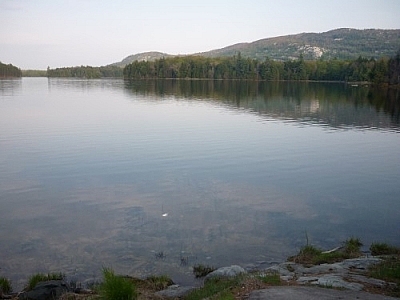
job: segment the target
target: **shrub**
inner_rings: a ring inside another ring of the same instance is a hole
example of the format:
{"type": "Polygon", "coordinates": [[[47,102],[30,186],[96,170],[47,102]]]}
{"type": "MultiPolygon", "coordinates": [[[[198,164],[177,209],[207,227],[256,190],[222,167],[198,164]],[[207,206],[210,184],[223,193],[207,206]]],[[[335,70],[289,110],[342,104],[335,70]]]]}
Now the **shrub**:
{"type": "Polygon", "coordinates": [[[102,298],[108,300],[132,300],[137,298],[137,294],[135,285],[127,279],[120,276],[114,274],[113,270],[105,268],[103,270],[103,276],[104,278],[102,282],[99,287],[99,292],[102,298]]]}
{"type": "Polygon", "coordinates": [[[10,294],[8,293],[12,292],[12,288],[10,280],[4,277],[0,277],[0,295],[2,291],[5,294],[10,294]]]}
{"type": "Polygon", "coordinates": [[[62,280],[65,278],[64,274],[60,273],[50,273],[46,274],[40,273],[38,273],[31,276],[28,281],[28,286],[27,284],[26,290],[31,290],[40,282],[48,281],[53,280],[62,280]]]}
{"type": "Polygon", "coordinates": [[[348,257],[346,258],[351,258],[360,256],[361,254],[360,248],[363,244],[361,242],[359,238],[355,238],[353,237],[349,239],[347,239],[344,243],[344,252],[348,257]]]}

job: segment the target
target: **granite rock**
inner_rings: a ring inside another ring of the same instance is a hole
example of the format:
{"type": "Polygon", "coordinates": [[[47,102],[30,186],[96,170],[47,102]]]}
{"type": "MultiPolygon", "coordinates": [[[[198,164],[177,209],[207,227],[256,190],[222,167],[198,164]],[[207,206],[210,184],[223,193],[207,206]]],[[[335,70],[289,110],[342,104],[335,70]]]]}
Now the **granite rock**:
{"type": "Polygon", "coordinates": [[[61,295],[70,291],[71,290],[69,286],[65,281],[61,280],[50,280],[52,281],[39,282],[32,290],[22,293],[18,295],[19,300],[53,300],[58,299],[61,295]]]}
{"type": "Polygon", "coordinates": [[[180,298],[184,296],[196,288],[192,286],[185,286],[175,285],[171,285],[167,289],[154,293],[157,295],[162,297],[171,298],[180,298]]]}
{"type": "Polygon", "coordinates": [[[229,267],[223,267],[216,270],[206,275],[205,280],[206,281],[212,278],[219,277],[234,277],[240,274],[247,273],[245,269],[237,265],[233,265],[229,267]]]}

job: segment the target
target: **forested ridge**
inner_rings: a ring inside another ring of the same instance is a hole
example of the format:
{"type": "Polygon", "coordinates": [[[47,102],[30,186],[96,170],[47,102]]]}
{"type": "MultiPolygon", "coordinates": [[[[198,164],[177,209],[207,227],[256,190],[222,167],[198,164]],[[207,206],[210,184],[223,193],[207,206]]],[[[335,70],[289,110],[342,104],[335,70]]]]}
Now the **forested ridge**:
{"type": "Polygon", "coordinates": [[[0,62],[0,78],[7,78],[16,77],[20,77],[22,76],[22,72],[18,67],[14,66],[11,64],[4,64],[0,62]]]}
{"type": "Polygon", "coordinates": [[[328,60],[305,60],[301,55],[297,60],[277,61],[268,58],[263,61],[242,57],[240,53],[231,57],[210,58],[201,56],[193,56],[171,57],[158,59],[154,61],[135,61],[124,68],[123,73],[125,78],[130,79],[168,78],[209,79],[232,79],[255,80],[305,80],[328,81],[359,82],[371,82],[379,84],[391,84],[395,85],[400,83],[400,49],[396,56],[389,58],[370,59],[361,57],[355,60],[340,60],[336,59],[328,60]]]}

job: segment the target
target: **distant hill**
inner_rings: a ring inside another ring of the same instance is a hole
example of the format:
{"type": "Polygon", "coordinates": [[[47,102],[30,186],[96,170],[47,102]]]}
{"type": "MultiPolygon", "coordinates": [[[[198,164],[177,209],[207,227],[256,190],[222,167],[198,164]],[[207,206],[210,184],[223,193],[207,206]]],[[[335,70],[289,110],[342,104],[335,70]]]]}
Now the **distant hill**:
{"type": "MultiPolygon", "coordinates": [[[[393,30],[373,29],[360,30],[348,28],[343,28],[321,33],[303,33],[263,39],[249,43],[240,43],[223,48],[195,54],[200,56],[211,57],[232,56],[240,52],[243,57],[248,57],[263,60],[267,57],[276,60],[282,60],[295,59],[302,55],[306,59],[319,59],[317,58],[331,59],[335,58],[342,59],[355,59],[361,56],[369,58],[377,58],[385,56],[394,56],[400,48],[400,29],[393,30]]],[[[128,56],[120,62],[112,64],[122,67],[136,60],[145,60],[150,61],[164,57],[173,56],[165,53],[155,52],[147,52],[128,56]]]]}
{"type": "Polygon", "coordinates": [[[198,54],[209,57],[226,56],[232,56],[239,52],[244,56],[263,60],[267,57],[276,60],[282,60],[295,59],[302,55],[306,59],[319,59],[317,58],[331,59],[335,58],[342,59],[355,59],[361,56],[369,58],[377,58],[385,56],[394,56],[400,48],[400,30],[392,30],[372,29],[360,30],[347,28],[343,28],[321,33],[304,33],[264,39],[249,43],[243,43],[237,44],[220,49],[210,51],[198,54]]]}
{"type": "Polygon", "coordinates": [[[156,52],[145,52],[143,53],[142,53],[131,55],[125,58],[120,62],[114,63],[110,65],[112,66],[125,67],[125,65],[132,63],[134,61],[153,61],[157,59],[159,59],[163,57],[168,57],[173,55],[171,55],[166,53],[156,52]]]}

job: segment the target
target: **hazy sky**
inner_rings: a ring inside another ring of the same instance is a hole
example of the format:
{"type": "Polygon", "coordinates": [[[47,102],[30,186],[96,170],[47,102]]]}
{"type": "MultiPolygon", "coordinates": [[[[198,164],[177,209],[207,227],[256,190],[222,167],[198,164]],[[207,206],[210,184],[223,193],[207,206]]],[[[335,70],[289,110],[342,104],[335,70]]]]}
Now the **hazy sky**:
{"type": "Polygon", "coordinates": [[[69,66],[87,65],[100,66],[119,61],[131,54],[149,51],[158,51],[173,54],[187,54],[211,50],[242,42],[250,42],[265,38],[304,32],[323,32],[338,28],[347,27],[361,29],[371,28],[390,29],[400,29],[400,0],[289,0],[249,0],[245,1],[225,0],[90,0],[0,0],[0,62],[11,63],[23,69],[42,69],[69,66]]]}

